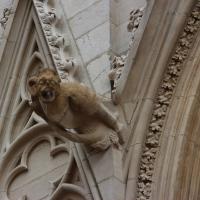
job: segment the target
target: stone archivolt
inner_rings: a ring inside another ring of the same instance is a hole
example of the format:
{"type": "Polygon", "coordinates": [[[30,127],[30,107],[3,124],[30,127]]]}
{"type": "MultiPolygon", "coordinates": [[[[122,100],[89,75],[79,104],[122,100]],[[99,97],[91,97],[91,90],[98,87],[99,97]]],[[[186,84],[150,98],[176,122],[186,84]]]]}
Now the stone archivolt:
{"type": "Polygon", "coordinates": [[[163,80],[160,87],[158,91],[158,95],[155,101],[153,112],[146,139],[143,152],[141,158],[140,168],[139,173],[137,187],[137,200],[146,200],[151,198],[152,184],[153,180],[152,180],[154,172],[154,167],[157,154],[159,150],[159,141],[162,131],[164,123],[171,100],[181,72],[184,65],[184,62],[189,54],[195,38],[197,34],[196,34],[199,29],[200,23],[200,1],[198,0],[193,9],[190,16],[187,20],[183,31],[179,37],[176,47],[167,67],[163,80]]]}

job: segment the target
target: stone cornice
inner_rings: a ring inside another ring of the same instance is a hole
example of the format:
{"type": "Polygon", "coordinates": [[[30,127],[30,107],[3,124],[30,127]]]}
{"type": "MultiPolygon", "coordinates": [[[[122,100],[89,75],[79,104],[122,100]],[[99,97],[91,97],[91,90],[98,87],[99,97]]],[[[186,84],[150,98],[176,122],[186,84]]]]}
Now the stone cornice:
{"type": "Polygon", "coordinates": [[[137,187],[137,200],[147,200],[151,198],[152,186],[155,162],[157,154],[159,150],[159,142],[163,127],[167,114],[173,94],[177,84],[179,77],[184,66],[184,63],[188,56],[191,48],[196,37],[196,34],[199,28],[200,20],[200,0],[197,0],[192,11],[190,15],[187,19],[183,30],[180,35],[176,46],[174,52],[169,60],[167,68],[160,86],[157,92],[154,105],[153,112],[147,134],[146,139],[141,158],[141,162],[139,172],[137,187]]]}

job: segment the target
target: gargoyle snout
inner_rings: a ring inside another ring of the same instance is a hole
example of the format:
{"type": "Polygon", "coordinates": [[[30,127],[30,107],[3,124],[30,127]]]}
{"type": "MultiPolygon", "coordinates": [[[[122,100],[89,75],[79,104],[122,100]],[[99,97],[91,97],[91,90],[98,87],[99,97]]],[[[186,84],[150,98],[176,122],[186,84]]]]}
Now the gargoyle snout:
{"type": "Polygon", "coordinates": [[[42,97],[45,99],[52,99],[50,98],[54,97],[54,92],[50,90],[43,90],[41,93],[42,97]]]}

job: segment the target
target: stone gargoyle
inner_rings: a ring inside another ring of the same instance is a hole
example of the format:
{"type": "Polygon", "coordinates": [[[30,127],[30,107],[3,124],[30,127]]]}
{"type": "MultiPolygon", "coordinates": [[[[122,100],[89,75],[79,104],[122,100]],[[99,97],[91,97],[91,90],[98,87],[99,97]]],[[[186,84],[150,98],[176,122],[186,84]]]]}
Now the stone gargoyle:
{"type": "Polygon", "coordinates": [[[72,82],[62,83],[56,72],[51,69],[44,69],[28,79],[28,90],[31,96],[31,106],[35,112],[45,120],[55,131],[73,142],[82,143],[90,146],[96,149],[105,150],[112,144],[118,147],[124,142],[121,134],[123,125],[118,121],[118,117],[107,109],[103,104],[100,98],[90,89],[82,84],[74,81],[72,82]]]}

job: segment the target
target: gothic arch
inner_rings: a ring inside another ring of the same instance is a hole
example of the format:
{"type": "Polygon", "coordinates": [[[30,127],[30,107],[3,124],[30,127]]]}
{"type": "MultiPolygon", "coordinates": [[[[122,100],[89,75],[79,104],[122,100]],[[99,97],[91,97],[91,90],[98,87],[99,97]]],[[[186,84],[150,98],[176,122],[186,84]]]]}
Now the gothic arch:
{"type": "Polygon", "coordinates": [[[40,68],[44,68],[45,67],[45,63],[41,55],[38,51],[34,51],[24,68],[23,75],[21,76],[22,78],[18,92],[18,97],[16,98],[20,98],[20,99],[14,107],[14,113],[12,118],[11,119],[9,126],[8,134],[10,134],[9,139],[11,142],[15,140],[18,135],[23,129],[34,125],[35,122],[35,124],[42,121],[41,120],[36,114],[32,112],[29,106],[28,102],[30,98],[29,94],[28,94],[26,86],[27,86],[27,80],[30,75],[40,68]]]}
{"type": "Polygon", "coordinates": [[[199,169],[199,137],[200,123],[199,119],[200,112],[199,107],[200,75],[200,68],[199,49],[200,39],[199,32],[197,37],[194,41],[194,46],[191,51],[190,55],[187,59],[183,73],[181,77],[172,101],[165,126],[163,131],[163,135],[161,139],[161,151],[157,161],[157,163],[163,163],[156,167],[158,171],[155,174],[155,179],[159,181],[159,185],[155,191],[153,191],[153,198],[158,199],[162,198],[163,199],[199,199],[199,187],[200,181],[199,176],[197,176],[199,169]]]}
{"type": "Polygon", "coordinates": [[[27,87],[26,89],[27,82],[27,78],[36,72],[38,69],[47,67],[45,62],[41,54],[39,53],[41,52],[35,51],[31,56],[28,61],[28,62],[24,68],[21,84],[21,96],[23,100],[26,100],[31,98],[28,96],[27,87]]]}
{"type": "MultiPolygon", "coordinates": [[[[190,192],[188,187],[191,180],[198,183],[198,178],[183,180],[182,186],[177,178],[184,174],[183,169],[179,171],[179,165],[178,161],[187,160],[188,156],[193,154],[191,159],[195,157],[194,151],[190,150],[191,147],[184,147],[184,140],[181,144],[181,138],[177,144],[173,137],[166,137],[165,133],[172,131],[170,124],[176,129],[182,119],[186,120],[181,124],[191,125],[194,118],[198,118],[198,101],[188,100],[188,104],[181,102],[179,108],[176,90],[183,90],[182,85],[188,89],[184,88],[185,92],[194,94],[198,87],[198,78],[194,80],[194,74],[197,73],[198,65],[195,57],[199,57],[195,42],[198,43],[199,21],[194,13],[199,14],[199,1],[160,1],[149,1],[135,40],[130,50],[128,59],[125,65],[125,69],[121,76],[121,83],[117,89],[117,94],[128,124],[129,130],[127,136],[126,150],[123,155],[126,186],[126,200],[137,199],[182,199],[184,195],[188,198],[188,194],[197,196],[198,186],[190,192]],[[196,68],[191,69],[189,62],[195,61],[196,68]],[[176,162],[170,161],[170,156],[175,156],[176,162]],[[191,115],[184,115],[186,107],[191,115]],[[180,193],[175,193],[183,186],[186,190],[182,189],[180,193]],[[182,71],[186,77],[180,75],[182,71]],[[181,173],[175,177],[176,172],[181,173]],[[167,122],[169,127],[165,128],[167,122]],[[187,152],[182,149],[189,149],[187,152]],[[193,72],[192,76],[189,72],[193,72]],[[169,145],[166,150],[167,143],[169,145]],[[178,82],[181,78],[181,83],[178,82]],[[177,152],[174,149],[176,146],[177,152]],[[178,84],[179,89],[176,88],[178,84]],[[191,85],[197,85],[192,87],[191,85]],[[176,187],[176,190],[172,187],[176,187]]],[[[198,158],[194,167],[186,170],[186,173],[192,174],[192,169],[196,170],[198,161],[198,158]]],[[[193,133],[197,136],[198,124],[196,120],[195,125],[195,129],[193,133]]],[[[182,127],[184,133],[188,128],[182,127]]]]}
{"type": "MultiPolygon", "coordinates": [[[[21,198],[27,195],[22,191],[19,193],[15,191],[20,190],[20,185],[18,185],[23,183],[18,181],[16,186],[15,181],[19,179],[21,175],[25,176],[21,179],[29,184],[31,183],[27,182],[30,178],[26,177],[26,174],[31,170],[35,170],[30,165],[32,161],[29,160],[37,157],[37,151],[33,150],[38,148],[36,147],[41,144],[44,146],[45,142],[49,142],[50,146],[49,156],[53,158],[61,156],[63,165],[67,163],[69,166],[72,161],[71,157],[69,144],[66,139],[62,138],[51,131],[48,126],[44,124],[40,124],[33,127],[28,130],[26,130],[13,142],[5,156],[0,168],[1,173],[0,180],[1,187],[5,191],[2,195],[2,199],[12,199],[21,198]],[[61,142],[57,143],[58,138],[61,142]],[[14,186],[12,186],[14,182],[14,186]],[[67,157],[64,159],[62,158],[67,157]]],[[[37,165],[35,167],[38,171],[41,167],[37,165]]],[[[41,162],[38,157],[38,164],[41,162]]],[[[41,154],[46,152],[41,150],[41,154]]],[[[52,162],[50,158],[48,162],[52,162]]],[[[58,159],[58,163],[62,163],[58,159]]],[[[52,178],[49,179],[53,182],[52,178]]],[[[54,174],[54,179],[56,178],[54,174]]],[[[59,166],[59,164],[55,164],[59,166]]],[[[62,173],[59,175],[63,175],[62,173]]],[[[67,164],[66,167],[67,170],[67,164]]],[[[31,187],[37,187],[36,186],[31,187]]]]}

